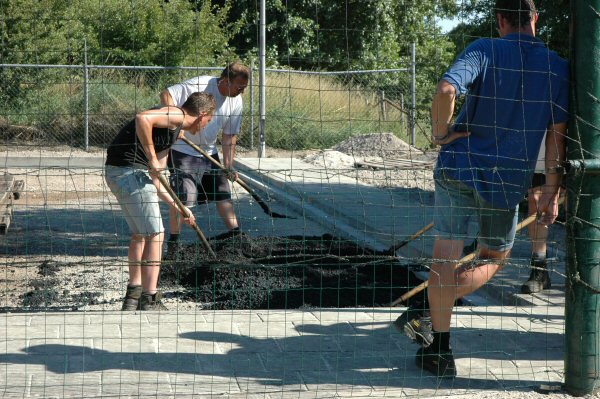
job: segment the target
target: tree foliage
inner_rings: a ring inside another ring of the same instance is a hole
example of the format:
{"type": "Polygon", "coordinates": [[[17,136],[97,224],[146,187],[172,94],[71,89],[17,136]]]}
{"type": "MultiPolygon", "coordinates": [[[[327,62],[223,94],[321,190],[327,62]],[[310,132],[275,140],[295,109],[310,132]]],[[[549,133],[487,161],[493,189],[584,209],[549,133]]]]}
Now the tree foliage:
{"type": "MultiPolygon", "coordinates": [[[[454,0],[299,0],[266,0],[267,60],[272,65],[285,65],[298,68],[332,70],[393,68],[405,65],[404,57],[410,54],[410,43],[415,42],[421,47],[423,59],[432,59],[432,49],[436,49],[438,58],[447,51],[453,52],[452,44],[440,35],[440,29],[433,23],[434,19],[453,15],[458,10],[454,0]]],[[[257,0],[239,0],[231,10],[230,17],[234,20],[243,21],[242,28],[230,41],[240,54],[256,55],[258,51],[259,12],[257,0]]],[[[223,6],[231,0],[214,0],[223,6]]]]}
{"type": "MultiPolygon", "coordinates": [[[[235,54],[245,59],[258,53],[258,0],[252,0],[129,0],[0,0],[0,33],[2,40],[1,61],[15,63],[82,64],[83,46],[86,41],[90,63],[120,65],[192,65],[211,64],[235,54]]],[[[271,66],[284,65],[302,69],[325,70],[378,69],[405,67],[410,56],[410,43],[417,43],[418,63],[426,66],[447,64],[454,54],[453,43],[441,34],[433,20],[453,15],[457,11],[455,0],[266,0],[267,16],[267,60],[271,66]]]]}
{"type": "Polygon", "coordinates": [[[2,51],[2,61],[11,63],[82,64],[84,43],[87,42],[89,62],[97,64],[126,65],[204,65],[214,63],[216,59],[226,57],[231,50],[228,43],[230,37],[238,31],[240,25],[229,21],[228,13],[231,6],[216,7],[208,0],[195,5],[186,0],[155,1],[139,0],[124,1],[119,0],[0,0],[2,51]]]}
{"type": "MultiPolygon", "coordinates": [[[[535,3],[539,13],[539,17],[537,25],[537,36],[563,57],[569,57],[569,32],[570,0],[536,0],[535,3]]],[[[497,37],[496,20],[494,9],[495,0],[469,0],[463,2],[463,6],[460,12],[461,24],[454,28],[450,35],[458,49],[462,49],[472,41],[481,37],[497,37]]]]}

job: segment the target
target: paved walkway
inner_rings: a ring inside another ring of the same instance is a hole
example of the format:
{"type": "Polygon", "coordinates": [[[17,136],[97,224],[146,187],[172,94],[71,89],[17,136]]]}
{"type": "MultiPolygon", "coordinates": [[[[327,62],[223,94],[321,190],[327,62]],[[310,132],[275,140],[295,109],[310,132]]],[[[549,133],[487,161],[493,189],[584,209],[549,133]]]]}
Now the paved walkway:
{"type": "Polygon", "coordinates": [[[508,392],[528,392],[540,384],[557,384],[562,380],[563,338],[563,311],[557,307],[462,307],[456,311],[453,341],[459,377],[452,381],[440,381],[414,367],[414,356],[417,346],[391,328],[390,324],[403,309],[317,309],[286,311],[203,311],[191,313],[123,313],[119,312],[6,314],[1,316],[0,393],[3,397],[193,397],[274,398],[368,397],[427,397],[449,395],[476,395],[480,393],[497,392],[500,397],[508,392]]]}
{"type": "MultiPolygon", "coordinates": [[[[440,381],[414,367],[414,355],[418,347],[389,326],[404,308],[323,309],[235,311],[162,312],[106,312],[6,313],[0,315],[0,395],[4,397],[227,397],[231,398],[412,397],[476,396],[497,397],[537,397],[533,389],[541,384],[556,385],[563,381],[564,330],[564,253],[557,242],[564,242],[564,231],[559,226],[552,231],[553,289],[536,296],[518,295],[518,287],[528,276],[527,262],[529,245],[525,234],[518,237],[513,260],[485,290],[469,298],[470,306],[457,307],[453,321],[453,343],[459,377],[451,381],[440,381]]],[[[304,216],[294,221],[295,225],[319,223],[324,231],[354,239],[374,249],[384,249],[412,234],[432,220],[431,193],[416,190],[378,189],[362,185],[333,171],[317,170],[311,165],[288,159],[238,160],[238,168],[247,170],[247,181],[274,200],[269,204],[279,213],[293,212],[304,216]]],[[[399,258],[408,265],[428,258],[433,234],[427,233],[398,252],[399,258]]],[[[280,229],[285,220],[273,221],[273,229],[280,229]]]]}

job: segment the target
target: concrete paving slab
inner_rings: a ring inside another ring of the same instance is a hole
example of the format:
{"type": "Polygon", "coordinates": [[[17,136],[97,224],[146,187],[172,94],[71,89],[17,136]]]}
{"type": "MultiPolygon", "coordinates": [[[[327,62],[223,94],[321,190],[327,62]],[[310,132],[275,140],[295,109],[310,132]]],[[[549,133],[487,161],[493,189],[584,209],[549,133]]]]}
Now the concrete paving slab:
{"type": "Polygon", "coordinates": [[[302,335],[293,323],[285,322],[269,321],[265,330],[264,323],[243,323],[245,322],[236,323],[241,334],[260,338],[278,338],[293,337],[302,335]],[[260,334],[267,334],[263,337],[260,334]]]}
{"type": "MultiPolygon", "coordinates": [[[[212,323],[196,323],[203,312],[179,313],[179,323],[196,327],[196,331],[181,332],[178,336],[148,337],[138,329],[131,329],[129,337],[117,339],[111,336],[76,340],[32,338],[18,340],[7,336],[8,327],[0,331],[0,382],[10,394],[52,397],[79,397],[83,394],[125,397],[129,395],[171,397],[182,395],[267,395],[271,397],[289,397],[300,392],[307,393],[303,397],[355,397],[394,395],[421,397],[474,394],[480,392],[529,391],[542,382],[562,382],[564,317],[553,316],[547,329],[542,328],[548,317],[545,307],[528,307],[528,313],[517,307],[459,307],[456,316],[460,321],[453,330],[453,342],[459,375],[454,381],[439,381],[416,367],[414,355],[419,347],[391,328],[387,322],[371,320],[349,322],[326,318],[321,320],[311,317],[317,310],[287,310],[287,320],[273,322],[281,328],[282,323],[289,324],[288,329],[301,335],[269,337],[269,321],[254,322],[247,335],[214,331],[212,323]]],[[[171,329],[173,323],[162,322],[162,317],[173,322],[173,315],[169,313],[152,314],[151,330],[171,329]]],[[[66,325],[82,322],[81,313],[56,313],[66,325]]],[[[45,314],[31,313],[31,329],[39,333],[45,314]]],[[[90,317],[90,328],[102,331],[102,318],[90,317]]],[[[391,320],[400,309],[388,309],[391,320]]],[[[364,313],[362,309],[346,309],[346,312],[364,313]]],[[[239,317],[248,317],[249,311],[241,311],[239,317]]],[[[138,318],[137,323],[145,323],[150,319],[138,318]]],[[[132,324],[123,318],[121,327],[132,324]]],[[[46,325],[53,332],[57,325],[46,325]]],[[[23,333],[26,326],[16,326],[23,333]]],[[[0,319],[14,316],[3,314],[0,319]]],[[[378,315],[386,311],[380,308],[378,315]]]]}
{"type": "MultiPolygon", "coordinates": [[[[63,337],[68,339],[81,338],[119,338],[119,339],[123,337],[122,331],[128,333],[127,327],[130,327],[130,325],[121,326],[117,324],[112,324],[104,323],[93,328],[89,325],[67,324],[58,327],[58,337],[63,337]],[[123,328],[127,328],[124,331],[123,328]]],[[[143,334],[147,332],[146,328],[144,328],[141,333],[143,334]]],[[[155,336],[149,334],[147,336],[155,336]]]]}
{"type": "Polygon", "coordinates": [[[192,340],[185,338],[161,338],[159,341],[159,352],[164,353],[188,353],[190,352],[198,354],[208,354],[206,355],[225,354],[224,349],[215,342],[208,342],[196,340],[192,340]]]}
{"type": "Polygon", "coordinates": [[[250,175],[248,183],[260,188],[267,184],[270,190],[278,190],[268,193],[286,202],[290,208],[295,208],[307,217],[333,230],[332,234],[337,234],[343,238],[350,238],[363,245],[379,250],[386,250],[397,241],[413,233],[430,222],[423,213],[420,204],[415,204],[400,195],[392,194],[390,190],[375,190],[348,177],[327,169],[317,169],[312,165],[296,159],[283,163],[278,159],[245,158],[238,160],[237,168],[250,175]],[[396,203],[403,204],[401,207],[393,205],[396,203]],[[419,227],[411,229],[414,225],[419,227]]]}
{"type": "Polygon", "coordinates": [[[328,309],[324,310],[314,311],[312,313],[316,319],[322,322],[335,322],[340,323],[344,322],[373,321],[373,319],[368,312],[363,312],[359,311],[357,312],[348,311],[344,309],[328,309]]]}
{"type": "Polygon", "coordinates": [[[299,351],[285,351],[284,355],[269,353],[259,354],[266,370],[309,371],[319,370],[330,371],[329,365],[322,353],[316,352],[299,351]]]}
{"type": "Polygon", "coordinates": [[[279,321],[290,322],[299,322],[303,323],[312,322],[317,322],[318,318],[311,312],[290,312],[283,310],[259,310],[255,312],[262,322],[267,322],[279,321]]]}

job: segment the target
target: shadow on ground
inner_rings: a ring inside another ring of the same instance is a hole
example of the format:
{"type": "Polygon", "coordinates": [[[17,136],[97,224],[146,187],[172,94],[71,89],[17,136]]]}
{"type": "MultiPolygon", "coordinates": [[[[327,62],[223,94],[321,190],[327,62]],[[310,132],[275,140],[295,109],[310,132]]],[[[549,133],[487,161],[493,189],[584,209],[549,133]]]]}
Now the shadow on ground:
{"type": "Polygon", "coordinates": [[[511,372],[499,377],[480,365],[495,361],[518,362],[525,361],[554,361],[563,359],[562,334],[509,331],[493,329],[484,330],[461,328],[454,329],[455,355],[458,361],[458,377],[454,380],[440,381],[414,366],[414,355],[418,346],[409,343],[408,339],[394,331],[387,323],[356,322],[327,325],[313,324],[298,324],[294,336],[267,338],[204,331],[181,333],[179,339],[197,341],[199,349],[205,343],[216,344],[222,353],[163,353],[113,352],[81,346],[63,345],[39,345],[28,348],[25,353],[0,355],[0,362],[4,364],[43,364],[48,371],[57,374],[64,374],[112,370],[130,370],[145,372],[183,373],[252,379],[257,384],[281,386],[299,384],[330,384],[377,387],[381,386],[426,389],[448,388],[455,389],[528,389],[540,383],[524,377],[532,372],[531,366],[524,366],[522,376],[513,380],[511,372]],[[477,362],[470,363],[460,361],[465,358],[477,358],[477,362]]]}

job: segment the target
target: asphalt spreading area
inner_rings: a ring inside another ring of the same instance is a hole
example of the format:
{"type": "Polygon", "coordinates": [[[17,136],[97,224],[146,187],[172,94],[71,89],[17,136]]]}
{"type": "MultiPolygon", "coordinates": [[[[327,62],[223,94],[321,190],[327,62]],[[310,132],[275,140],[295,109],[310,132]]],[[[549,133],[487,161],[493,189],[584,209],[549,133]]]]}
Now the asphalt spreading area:
{"type": "MultiPolygon", "coordinates": [[[[197,305],[204,309],[290,309],[320,307],[385,307],[422,281],[394,257],[382,252],[375,252],[356,243],[326,234],[322,236],[279,236],[251,237],[243,232],[235,235],[225,234],[208,239],[217,258],[212,257],[201,244],[180,243],[174,259],[164,259],[161,269],[159,287],[170,301],[197,305]]],[[[6,311],[47,311],[120,308],[125,282],[116,285],[116,270],[110,271],[94,264],[83,264],[44,260],[31,269],[26,289],[12,306],[1,306],[6,311]]],[[[420,299],[418,294],[411,300],[420,299]]]]}
{"type": "Polygon", "coordinates": [[[228,234],[209,239],[217,259],[211,257],[200,245],[181,246],[174,260],[166,260],[161,270],[161,283],[177,283],[187,288],[189,298],[201,303],[206,309],[285,309],[315,307],[372,307],[385,306],[421,282],[408,268],[402,265],[393,257],[361,247],[352,242],[340,239],[327,234],[315,237],[290,236],[286,237],[264,237],[252,238],[243,233],[232,236],[228,234]]]}

